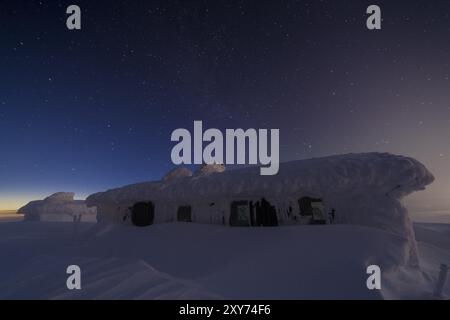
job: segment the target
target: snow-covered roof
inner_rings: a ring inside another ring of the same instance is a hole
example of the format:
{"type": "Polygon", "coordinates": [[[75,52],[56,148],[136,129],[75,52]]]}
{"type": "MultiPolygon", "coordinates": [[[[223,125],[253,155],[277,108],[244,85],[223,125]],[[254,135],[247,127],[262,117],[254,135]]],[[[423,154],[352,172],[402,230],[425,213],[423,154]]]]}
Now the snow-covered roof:
{"type": "Polygon", "coordinates": [[[193,176],[193,172],[188,169],[183,167],[179,167],[171,171],[164,176],[163,181],[165,183],[173,182],[174,180],[182,178],[189,177],[193,176]]]}
{"type": "Polygon", "coordinates": [[[252,167],[230,171],[202,169],[209,174],[196,174],[192,176],[184,174],[176,179],[165,179],[161,181],[135,184],[92,195],[87,199],[88,206],[94,206],[102,202],[117,203],[124,201],[151,201],[160,199],[171,200],[193,200],[207,197],[211,198],[253,196],[269,195],[273,197],[292,195],[293,196],[303,195],[324,196],[328,194],[357,193],[359,189],[364,190],[372,189],[379,193],[391,193],[396,199],[422,189],[434,181],[433,175],[427,170],[425,166],[413,158],[385,153],[364,153],[362,154],[349,154],[289,162],[281,164],[278,175],[272,176],[261,176],[258,167],[252,167]]]}
{"type": "Polygon", "coordinates": [[[51,202],[61,202],[74,201],[75,193],[71,192],[60,192],[53,194],[48,197],[44,199],[44,201],[51,202]]]}
{"type": "Polygon", "coordinates": [[[221,173],[225,172],[226,167],[222,164],[213,164],[209,165],[205,164],[201,166],[197,172],[196,170],[195,176],[200,177],[200,176],[203,177],[208,176],[215,173],[221,173]]]}

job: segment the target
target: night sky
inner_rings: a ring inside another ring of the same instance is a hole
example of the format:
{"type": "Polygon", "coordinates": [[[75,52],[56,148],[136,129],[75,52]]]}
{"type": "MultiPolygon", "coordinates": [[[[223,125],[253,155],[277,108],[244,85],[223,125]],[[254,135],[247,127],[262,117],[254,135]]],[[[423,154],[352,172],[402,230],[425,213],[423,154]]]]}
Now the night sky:
{"type": "Polygon", "coordinates": [[[174,167],[170,159],[172,131],[178,128],[192,129],[194,120],[202,120],[206,128],[280,128],[280,161],[354,152],[382,151],[412,156],[423,162],[437,177],[435,184],[418,199],[421,205],[450,206],[450,0],[343,1],[115,1],[45,1],[1,0],[0,9],[0,209],[15,208],[20,204],[59,191],[74,191],[80,197],[117,186],[159,178],[174,167]],[[382,8],[383,23],[381,32],[366,29],[366,9],[372,3],[382,8]],[[66,7],[72,4],[80,5],[82,12],[82,31],[69,31],[66,27],[66,7]]]}

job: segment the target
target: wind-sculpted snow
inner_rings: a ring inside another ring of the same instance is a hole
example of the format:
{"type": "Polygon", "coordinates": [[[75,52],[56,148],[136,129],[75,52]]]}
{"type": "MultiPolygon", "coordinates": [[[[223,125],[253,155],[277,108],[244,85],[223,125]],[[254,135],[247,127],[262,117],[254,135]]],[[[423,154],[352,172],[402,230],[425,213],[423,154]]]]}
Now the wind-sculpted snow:
{"type": "MultiPolygon", "coordinates": [[[[355,194],[362,190],[376,189],[377,193],[388,193],[393,197],[398,198],[409,194],[415,191],[423,189],[434,180],[432,174],[419,162],[411,158],[386,154],[370,153],[372,154],[353,154],[290,162],[282,164],[278,176],[258,176],[258,168],[252,168],[230,171],[224,173],[181,180],[174,184],[162,185],[160,196],[172,197],[177,198],[182,194],[189,198],[193,198],[203,195],[207,196],[216,195],[239,195],[243,193],[254,194],[269,192],[272,197],[277,197],[292,193],[295,197],[301,194],[315,194],[320,196],[326,193],[344,192],[355,194]]],[[[139,187],[134,190],[139,193],[139,187]]]]}
{"type": "Polygon", "coordinates": [[[85,203],[85,201],[78,200],[74,200],[74,193],[70,193],[60,192],[61,193],[56,193],[42,200],[33,201],[18,210],[18,213],[23,214],[26,221],[72,221],[74,216],[81,216],[83,221],[91,220],[95,220],[96,210],[95,208],[88,208],[85,203]]]}
{"type": "MultiPolygon", "coordinates": [[[[291,226],[280,228],[227,228],[220,226],[178,223],[157,225],[142,229],[111,224],[81,224],[76,235],[68,223],[26,223],[0,224],[0,299],[219,299],[363,299],[429,299],[433,292],[440,263],[450,263],[448,240],[428,229],[426,234],[418,232],[419,241],[426,241],[421,243],[424,270],[403,265],[408,256],[408,242],[402,237],[373,228],[354,226],[333,225],[327,226],[291,226]],[[67,276],[65,272],[67,265],[79,265],[82,271],[82,290],[67,290],[66,284],[67,276]],[[382,270],[382,290],[367,290],[366,284],[367,278],[366,267],[374,264],[379,265],[382,270]]],[[[450,294],[448,285],[446,295],[450,294]]]]}
{"type": "Polygon", "coordinates": [[[255,167],[206,175],[196,175],[192,178],[186,174],[180,176],[176,179],[169,178],[162,182],[152,182],[136,184],[93,195],[88,198],[88,203],[96,200],[134,197],[151,196],[180,199],[180,194],[187,198],[196,198],[202,195],[208,196],[223,195],[239,195],[243,193],[257,193],[270,191],[271,196],[281,196],[291,193],[298,196],[299,192],[320,195],[325,193],[344,192],[355,194],[368,189],[389,195],[395,198],[400,198],[416,191],[421,190],[434,181],[434,177],[421,163],[414,159],[390,154],[370,153],[366,154],[353,154],[296,161],[282,164],[278,176],[261,176],[257,174],[259,169],[255,167]]]}
{"type": "Polygon", "coordinates": [[[164,176],[163,181],[164,183],[168,183],[173,181],[176,179],[178,179],[186,177],[190,177],[194,174],[188,169],[183,167],[179,167],[171,171],[167,174],[164,176]]]}
{"type": "Polygon", "coordinates": [[[176,220],[176,207],[183,205],[191,205],[196,222],[211,223],[227,223],[229,217],[230,203],[236,200],[257,200],[263,197],[276,206],[280,224],[293,224],[286,215],[288,208],[293,208],[294,212],[298,211],[298,199],[302,197],[322,198],[327,212],[335,210],[337,223],[371,226],[398,234],[410,240],[411,262],[417,261],[413,229],[407,211],[401,202],[404,197],[416,191],[422,190],[435,180],[433,176],[424,165],[412,158],[384,153],[368,153],[366,154],[351,154],[296,161],[281,164],[279,174],[275,176],[261,176],[257,167],[248,168],[224,172],[202,169],[210,174],[195,174],[191,177],[186,175],[173,179],[132,185],[89,196],[87,200],[88,206],[97,206],[100,214],[107,220],[116,221],[127,212],[128,208],[138,201],[152,201],[155,205],[155,222],[168,222],[176,220]]]}

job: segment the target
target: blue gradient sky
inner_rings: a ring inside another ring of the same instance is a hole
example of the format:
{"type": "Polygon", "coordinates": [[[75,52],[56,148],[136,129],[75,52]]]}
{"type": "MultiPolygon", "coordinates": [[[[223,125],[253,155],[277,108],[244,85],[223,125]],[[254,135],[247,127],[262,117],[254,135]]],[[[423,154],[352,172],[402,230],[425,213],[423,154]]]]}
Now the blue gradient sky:
{"type": "Polygon", "coordinates": [[[193,120],[203,120],[205,127],[230,128],[280,128],[281,161],[352,152],[381,151],[412,156],[425,163],[438,179],[428,191],[413,199],[416,206],[450,207],[450,76],[450,1],[377,1],[383,12],[383,31],[371,32],[365,28],[365,10],[372,1],[236,1],[232,5],[225,1],[77,1],[83,12],[82,31],[70,32],[65,27],[65,8],[72,3],[68,1],[5,1],[0,4],[0,209],[12,209],[28,201],[59,191],[74,191],[80,197],[109,188],[145,180],[157,179],[170,169],[171,132],[177,128],[192,128],[193,120]]]}

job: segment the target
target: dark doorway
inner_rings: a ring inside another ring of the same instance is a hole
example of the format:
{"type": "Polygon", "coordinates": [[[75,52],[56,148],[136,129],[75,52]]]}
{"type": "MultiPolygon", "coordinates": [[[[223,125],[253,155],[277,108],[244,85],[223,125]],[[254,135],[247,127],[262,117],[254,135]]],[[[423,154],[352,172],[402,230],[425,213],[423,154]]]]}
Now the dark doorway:
{"type": "Polygon", "coordinates": [[[148,226],[153,224],[154,218],[154,206],[152,202],[141,202],[135,204],[132,209],[132,221],[133,225],[140,227],[143,227],[148,226]]]}
{"type": "Polygon", "coordinates": [[[315,202],[322,202],[322,199],[318,199],[309,197],[304,197],[298,200],[300,212],[301,217],[302,216],[308,216],[312,217],[313,215],[313,208],[312,203],[315,202]]]}
{"type": "Polygon", "coordinates": [[[278,226],[278,220],[275,206],[272,206],[267,200],[263,198],[260,202],[257,202],[255,206],[256,210],[256,219],[255,224],[256,226],[260,226],[269,227],[278,226]]]}
{"type": "Polygon", "coordinates": [[[182,222],[192,222],[192,211],[191,206],[182,206],[178,208],[177,217],[177,221],[182,222]]]}
{"type": "Polygon", "coordinates": [[[304,197],[298,200],[300,212],[300,215],[304,217],[310,217],[310,223],[318,225],[326,224],[326,218],[324,212],[323,204],[323,200],[319,198],[304,197]]]}

